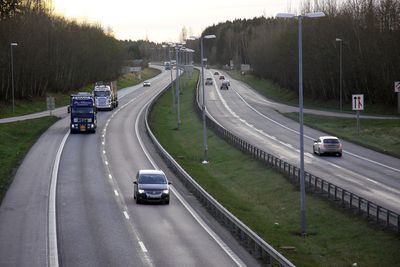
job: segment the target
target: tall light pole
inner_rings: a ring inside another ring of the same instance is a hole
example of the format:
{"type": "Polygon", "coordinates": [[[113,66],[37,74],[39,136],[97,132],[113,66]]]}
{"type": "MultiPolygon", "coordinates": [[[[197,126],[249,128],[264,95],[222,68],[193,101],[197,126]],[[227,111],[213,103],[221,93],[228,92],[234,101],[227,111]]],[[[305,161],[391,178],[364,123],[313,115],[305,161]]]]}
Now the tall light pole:
{"type": "Polygon", "coordinates": [[[302,18],[305,17],[313,18],[322,17],[326,15],[322,12],[316,12],[312,13],[307,13],[303,15],[298,15],[285,13],[281,13],[277,14],[277,18],[293,18],[298,20],[298,46],[299,68],[299,113],[300,135],[300,194],[301,232],[302,236],[305,236],[307,232],[306,218],[305,195],[304,167],[304,144],[303,121],[303,77],[302,54],[302,18]]]}
{"type": "Polygon", "coordinates": [[[339,38],[336,38],[335,41],[340,43],[339,52],[340,53],[339,57],[340,57],[339,61],[340,77],[340,111],[342,111],[342,79],[343,81],[342,72],[342,46],[343,40],[339,38]]]}
{"type": "Polygon", "coordinates": [[[204,58],[203,43],[203,39],[213,39],[217,37],[213,34],[212,35],[208,35],[197,37],[192,36],[191,38],[192,40],[196,39],[200,39],[201,51],[201,59],[200,57],[201,63],[201,74],[202,94],[202,110],[203,130],[203,141],[204,157],[202,163],[207,165],[208,161],[208,147],[207,142],[206,125],[206,121],[205,100],[205,94],[204,73],[204,58]]]}
{"type": "Polygon", "coordinates": [[[168,44],[163,44],[162,47],[167,48],[168,55],[168,59],[170,71],[171,86],[172,98],[172,105],[173,111],[175,108],[175,98],[173,84],[173,69],[171,61],[170,47],[173,45],[170,43],[168,44]]]}
{"type": "Polygon", "coordinates": [[[13,114],[15,110],[15,104],[14,87],[14,71],[13,54],[13,46],[18,46],[18,44],[14,42],[12,43],[10,43],[10,47],[11,61],[11,69],[12,85],[12,110],[13,114]]]}

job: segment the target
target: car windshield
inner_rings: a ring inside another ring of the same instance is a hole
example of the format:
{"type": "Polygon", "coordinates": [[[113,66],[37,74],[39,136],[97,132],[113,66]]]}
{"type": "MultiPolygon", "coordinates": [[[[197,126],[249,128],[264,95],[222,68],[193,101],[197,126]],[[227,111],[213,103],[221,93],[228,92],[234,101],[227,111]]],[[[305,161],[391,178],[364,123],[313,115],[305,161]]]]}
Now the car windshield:
{"type": "Polygon", "coordinates": [[[95,91],[94,94],[96,97],[108,97],[110,94],[110,92],[108,91],[95,91]]]}
{"type": "Polygon", "coordinates": [[[339,142],[339,140],[337,139],[324,139],[323,143],[330,144],[338,144],[339,142]]]}
{"type": "Polygon", "coordinates": [[[164,175],[156,174],[144,174],[139,177],[139,183],[142,184],[165,184],[167,183],[164,175]]]}

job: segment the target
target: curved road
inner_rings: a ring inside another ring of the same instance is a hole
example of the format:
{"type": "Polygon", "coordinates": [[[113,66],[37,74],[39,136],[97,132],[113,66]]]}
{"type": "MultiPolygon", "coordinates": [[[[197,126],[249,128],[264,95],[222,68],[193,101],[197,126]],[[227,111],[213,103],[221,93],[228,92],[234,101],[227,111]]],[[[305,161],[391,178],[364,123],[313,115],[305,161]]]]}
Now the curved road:
{"type": "MultiPolygon", "coordinates": [[[[264,150],[296,166],[299,165],[299,124],[281,115],[277,110],[283,108],[287,110],[287,106],[275,103],[266,99],[248,86],[241,82],[231,79],[231,86],[229,90],[219,90],[219,80],[213,75],[214,71],[208,70],[205,77],[214,77],[214,86],[206,86],[206,99],[207,111],[222,125],[243,139],[264,150]]],[[[343,141],[344,149],[343,156],[339,158],[313,155],[312,148],[313,141],[318,137],[327,134],[304,126],[305,170],[346,189],[395,212],[400,213],[400,160],[345,141],[343,141]]]]}
{"type": "Polygon", "coordinates": [[[32,148],[21,165],[0,207],[0,266],[58,266],[106,266],[249,266],[259,265],[204,209],[168,170],[153,149],[144,131],[143,110],[150,100],[170,82],[168,73],[164,72],[152,80],[152,86],[144,88],[140,86],[131,87],[120,94],[120,107],[112,112],[99,112],[97,134],[80,134],[68,135],[68,118],[64,118],[49,128],[32,148]],[[132,182],[139,169],[156,167],[163,169],[173,183],[171,205],[137,205],[133,200],[133,187],[132,182]],[[57,152],[64,137],[66,141],[58,165],[55,214],[48,207],[53,168],[57,152]],[[52,214],[56,216],[56,233],[48,235],[52,214]]]}

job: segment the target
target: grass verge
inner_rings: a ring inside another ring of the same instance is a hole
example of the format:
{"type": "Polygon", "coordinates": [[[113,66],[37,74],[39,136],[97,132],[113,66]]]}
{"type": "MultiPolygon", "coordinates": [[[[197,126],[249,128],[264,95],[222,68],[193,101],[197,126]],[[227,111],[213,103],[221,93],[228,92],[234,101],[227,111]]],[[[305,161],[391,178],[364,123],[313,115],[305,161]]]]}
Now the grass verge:
{"type": "Polygon", "coordinates": [[[212,132],[207,131],[210,164],[206,165],[201,164],[203,154],[202,141],[202,125],[193,107],[194,89],[196,85],[196,79],[186,81],[181,97],[181,114],[182,124],[180,130],[176,130],[176,114],[171,109],[171,92],[166,93],[155,106],[151,114],[150,121],[152,129],[160,142],[179,163],[197,181],[225,207],[298,266],[351,266],[354,262],[361,266],[399,266],[400,258],[400,242],[399,237],[368,224],[364,219],[343,210],[330,202],[313,195],[307,195],[307,204],[308,236],[304,239],[297,234],[300,228],[299,199],[299,193],[283,176],[231,146],[212,132]]]}
{"type": "MultiPolygon", "coordinates": [[[[46,96],[42,97],[38,97],[26,99],[19,99],[15,101],[15,109],[13,114],[12,105],[9,103],[5,104],[0,102],[0,118],[5,118],[9,117],[18,116],[39,112],[47,110],[46,101],[46,96]]],[[[123,75],[117,80],[117,85],[119,89],[138,84],[143,81],[159,74],[161,72],[157,69],[149,68],[145,68],[141,75],[141,79],[136,75],[131,73],[123,75]]],[[[83,87],[65,94],[57,93],[48,93],[48,96],[52,96],[56,98],[55,99],[56,108],[68,105],[70,98],[70,93],[83,92],[91,92],[95,84],[89,84],[83,87]]]]}
{"type": "MultiPolygon", "coordinates": [[[[400,124],[399,120],[386,120],[364,119],[360,119],[360,134],[357,136],[356,119],[328,117],[306,114],[304,114],[304,123],[308,126],[337,136],[341,138],[363,146],[395,157],[400,158],[400,124]]],[[[298,113],[285,113],[282,114],[294,120],[298,121],[298,113]]]]}
{"type": "Polygon", "coordinates": [[[3,198],[5,193],[9,186],[14,173],[27,152],[43,132],[59,119],[55,117],[45,117],[43,118],[30,120],[10,123],[0,124],[0,203],[3,198]]]}
{"type": "MultiPolygon", "coordinates": [[[[281,87],[270,80],[258,78],[250,74],[241,75],[239,71],[227,71],[227,73],[237,80],[244,82],[264,96],[274,101],[293,106],[298,106],[298,99],[297,92],[281,87]]],[[[309,108],[339,112],[340,108],[339,99],[335,100],[329,100],[325,101],[321,100],[315,100],[305,97],[304,100],[304,107],[309,108]]],[[[366,103],[366,110],[363,111],[364,114],[393,115],[398,115],[396,108],[385,105],[374,104],[366,103]]],[[[353,112],[351,109],[351,102],[343,102],[343,112],[353,112]]]]}

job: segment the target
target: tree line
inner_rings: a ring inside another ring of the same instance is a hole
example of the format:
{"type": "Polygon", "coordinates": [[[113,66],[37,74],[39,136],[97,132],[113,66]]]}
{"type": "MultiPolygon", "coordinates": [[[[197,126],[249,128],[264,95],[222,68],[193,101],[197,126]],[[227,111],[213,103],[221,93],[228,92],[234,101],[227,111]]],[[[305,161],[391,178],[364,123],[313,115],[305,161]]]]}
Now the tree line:
{"type": "Polygon", "coordinates": [[[110,80],[118,77],[122,64],[124,55],[121,43],[112,36],[105,33],[100,26],[72,21],[52,14],[50,1],[42,0],[0,0],[0,101],[5,102],[10,102],[12,93],[11,60],[11,42],[19,44],[12,47],[14,68],[14,85],[16,98],[27,98],[45,95],[49,92],[67,92],[98,80],[110,80]]]}
{"type": "MultiPolygon", "coordinates": [[[[343,65],[343,97],[346,101],[350,101],[351,95],[355,93],[365,94],[366,101],[372,103],[380,103],[395,106],[396,102],[396,96],[394,92],[394,81],[400,80],[400,0],[346,0],[340,4],[333,1],[315,2],[314,6],[307,2],[303,3],[301,14],[316,11],[323,11],[327,17],[319,18],[302,18],[303,46],[304,93],[307,97],[320,100],[339,99],[339,50],[340,43],[336,41],[337,37],[342,40],[343,65]]],[[[298,92],[298,21],[293,19],[270,18],[260,17],[248,20],[243,19],[222,23],[206,28],[202,35],[215,34],[218,39],[205,41],[204,46],[205,54],[211,64],[227,65],[232,59],[235,65],[250,64],[255,75],[262,78],[271,79],[280,85],[298,92]]],[[[191,42],[187,44],[193,49],[198,50],[198,42],[191,42]]]]}

